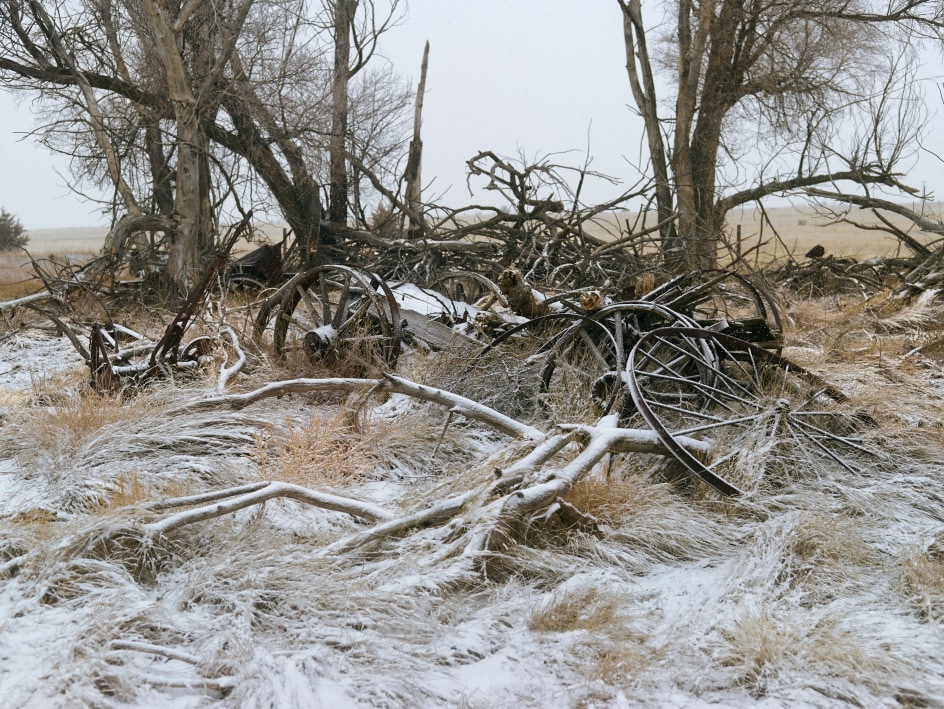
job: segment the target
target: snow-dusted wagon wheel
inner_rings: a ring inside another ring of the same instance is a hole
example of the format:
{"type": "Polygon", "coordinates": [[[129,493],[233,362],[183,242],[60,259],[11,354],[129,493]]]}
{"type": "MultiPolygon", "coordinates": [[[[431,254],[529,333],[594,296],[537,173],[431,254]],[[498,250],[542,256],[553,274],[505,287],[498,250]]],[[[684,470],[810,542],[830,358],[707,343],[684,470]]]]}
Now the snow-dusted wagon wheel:
{"type": "Polygon", "coordinates": [[[781,348],[782,321],[778,304],[770,294],[747,278],[735,272],[720,270],[708,270],[690,273],[673,281],[663,292],[655,292],[653,298],[647,296],[645,300],[653,300],[685,314],[702,326],[720,326],[723,332],[779,352],[781,348]]]}
{"type": "Polygon", "coordinates": [[[275,313],[273,332],[273,348],[282,359],[300,355],[313,364],[320,364],[330,369],[350,368],[352,373],[361,376],[371,376],[395,367],[400,350],[401,326],[398,307],[388,287],[373,274],[355,267],[335,265],[315,268],[291,280],[275,313]]]}
{"type": "Polygon", "coordinates": [[[547,403],[581,397],[586,402],[591,402],[605,414],[613,410],[625,412],[631,403],[626,391],[624,374],[631,349],[643,334],[653,329],[668,326],[695,327],[694,323],[688,318],[662,305],[640,301],[631,301],[608,305],[578,319],[547,345],[547,356],[541,372],[544,396],[547,403]]]}
{"type": "Polygon", "coordinates": [[[872,455],[859,436],[871,419],[844,406],[845,397],[811,373],[768,350],[729,335],[699,328],[661,328],[645,334],[631,351],[628,373],[629,390],[638,412],[680,463],[690,472],[725,495],[739,495],[747,488],[755,488],[764,478],[772,484],[837,468],[855,473],[865,456],[872,455]],[[679,444],[679,436],[712,441],[712,453],[700,458],[679,444]]]}
{"type": "Polygon", "coordinates": [[[557,313],[533,319],[506,331],[477,356],[472,366],[505,375],[518,386],[532,391],[536,403],[554,418],[580,418],[586,411],[596,416],[614,411],[626,413],[632,410],[632,402],[625,391],[626,367],[630,350],[639,338],[649,330],[670,325],[695,327],[692,320],[662,305],[639,301],[609,305],[587,314],[557,313]]]}

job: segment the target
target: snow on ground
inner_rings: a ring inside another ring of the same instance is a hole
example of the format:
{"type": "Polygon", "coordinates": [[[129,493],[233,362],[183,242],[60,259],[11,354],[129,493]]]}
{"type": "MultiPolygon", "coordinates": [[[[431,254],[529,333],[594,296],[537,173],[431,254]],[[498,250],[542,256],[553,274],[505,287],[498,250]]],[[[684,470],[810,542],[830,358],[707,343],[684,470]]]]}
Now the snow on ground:
{"type": "Polygon", "coordinates": [[[5,335],[0,334],[0,407],[5,397],[18,393],[30,392],[35,382],[66,371],[82,368],[83,361],[72,345],[66,337],[42,334],[38,335],[34,330],[22,332],[14,331],[5,335]]]}
{"type": "Polygon", "coordinates": [[[105,401],[110,416],[87,428],[69,417],[84,371],[68,341],[25,330],[0,341],[0,389],[5,397],[0,425],[0,695],[3,707],[710,707],[944,706],[944,489],[938,395],[927,391],[925,367],[889,368],[888,350],[879,359],[860,353],[854,367],[825,360],[817,342],[794,354],[848,388],[895,410],[931,423],[870,433],[888,451],[859,473],[798,471],[796,479],[743,505],[723,504],[675,480],[673,470],[647,456],[618,455],[596,473],[605,501],[585,497],[601,519],[601,535],[540,523],[481,571],[452,549],[478,520],[474,507],[451,519],[338,553],[335,547],[367,527],[348,515],[277,499],[150,538],[136,531],[160,514],[143,504],[278,476],[405,514],[493,481],[493,473],[530,449],[466,421],[453,421],[443,437],[444,411],[397,395],[364,406],[359,426],[321,426],[314,467],[300,479],[305,442],[291,436],[310,419],[331,417],[338,403],[300,396],[268,400],[247,409],[183,413],[182,405],[214,394],[215,377],[157,385],[126,401],[105,401]],[[345,466],[364,471],[346,480],[345,466]]]}

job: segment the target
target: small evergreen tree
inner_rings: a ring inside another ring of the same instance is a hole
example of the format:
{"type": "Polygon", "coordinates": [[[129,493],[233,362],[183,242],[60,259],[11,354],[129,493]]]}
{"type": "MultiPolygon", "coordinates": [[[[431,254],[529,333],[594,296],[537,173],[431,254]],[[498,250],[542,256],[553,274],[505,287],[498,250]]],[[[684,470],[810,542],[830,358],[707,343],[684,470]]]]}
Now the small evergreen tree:
{"type": "Polygon", "coordinates": [[[9,250],[26,246],[28,241],[28,237],[24,232],[23,226],[15,216],[4,208],[0,208],[0,251],[9,250]]]}

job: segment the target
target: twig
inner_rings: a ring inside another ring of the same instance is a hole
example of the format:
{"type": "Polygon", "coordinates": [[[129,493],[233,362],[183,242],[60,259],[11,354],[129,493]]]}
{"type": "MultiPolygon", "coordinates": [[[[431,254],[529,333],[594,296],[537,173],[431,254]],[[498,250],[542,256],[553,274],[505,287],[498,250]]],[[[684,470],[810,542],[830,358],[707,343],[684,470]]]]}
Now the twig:
{"type": "Polygon", "coordinates": [[[234,331],[229,327],[225,327],[222,331],[228,334],[233,347],[237,354],[237,361],[230,367],[226,367],[226,360],[221,364],[217,388],[219,392],[225,391],[229,379],[241,370],[246,361],[246,356],[241,348],[237,337],[234,331]]]}
{"type": "Polygon", "coordinates": [[[113,640],[110,644],[110,648],[114,650],[127,650],[148,653],[165,657],[171,659],[182,661],[194,665],[199,664],[199,658],[193,655],[179,651],[174,649],[143,642],[124,640],[113,640]]]}

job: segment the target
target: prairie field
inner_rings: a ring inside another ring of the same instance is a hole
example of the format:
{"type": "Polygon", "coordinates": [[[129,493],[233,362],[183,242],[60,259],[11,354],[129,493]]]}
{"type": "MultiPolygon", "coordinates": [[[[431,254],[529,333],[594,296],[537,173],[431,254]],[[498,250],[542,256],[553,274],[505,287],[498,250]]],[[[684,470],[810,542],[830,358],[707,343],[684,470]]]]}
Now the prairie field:
{"type": "MultiPolygon", "coordinates": [[[[172,372],[121,392],[95,392],[81,356],[50,322],[32,311],[5,312],[0,323],[0,696],[5,707],[781,707],[944,707],[944,316],[936,290],[911,295],[887,291],[798,295],[772,280],[766,284],[783,311],[784,358],[810,371],[814,388],[799,389],[790,364],[775,387],[758,374],[756,426],[736,436],[715,425],[693,450],[739,485],[741,495],[725,498],[685,470],[632,409],[621,411],[617,427],[643,446],[592,453],[614,424],[584,392],[564,389],[530,408],[508,378],[512,359],[470,376],[468,349],[430,351],[407,341],[391,378],[353,380],[350,370],[305,371],[277,359],[266,336],[254,337],[245,298],[203,315],[194,330],[218,337],[198,369],[172,372]],[[811,423],[780,433],[793,396],[811,423]],[[526,504],[557,489],[536,512],[526,504]]],[[[170,313],[116,310],[112,317],[154,340],[170,313]]],[[[839,245],[812,229],[794,231],[795,249],[839,245]]],[[[95,304],[69,316],[78,329],[100,317],[95,304]]],[[[894,251],[876,240],[859,257],[894,251]]],[[[732,402],[749,396],[739,383],[732,402]]]]}
{"type": "MultiPolygon", "coordinates": [[[[742,232],[742,251],[747,251],[760,242],[770,242],[761,248],[761,261],[784,257],[787,249],[800,257],[816,244],[822,244],[830,254],[842,257],[866,258],[893,255],[897,249],[897,240],[881,232],[860,230],[847,223],[833,223],[818,215],[809,207],[774,207],[767,209],[768,224],[762,226],[763,216],[757,209],[736,210],[729,215],[729,226],[732,236],[739,224],[742,232]]],[[[38,258],[52,254],[59,258],[71,255],[78,257],[96,253],[101,247],[107,232],[105,227],[74,228],[29,230],[29,250],[38,258]]],[[[624,224],[635,217],[635,213],[619,213],[605,219],[603,225],[594,232],[603,236],[615,229],[615,223],[624,224]]],[[[260,238],[277,242],[283,235],[284,224],[263,224],[257,228],[260,238]]],[[[876,225],[878,220],[867,214],[860,216],[853,212],[849,217],[867,225],[876,225]]],[[[893,216],[891,221],[901,227],[905,221],[893,216]]],[[[925,210],[938,211],[938,205],[933,203],[925,210]]],[[[242,243],[237,245],[237,250],[248,247],[242,243]]],[[[920,211],[920,205],[909,205],[920,211]]]]}

